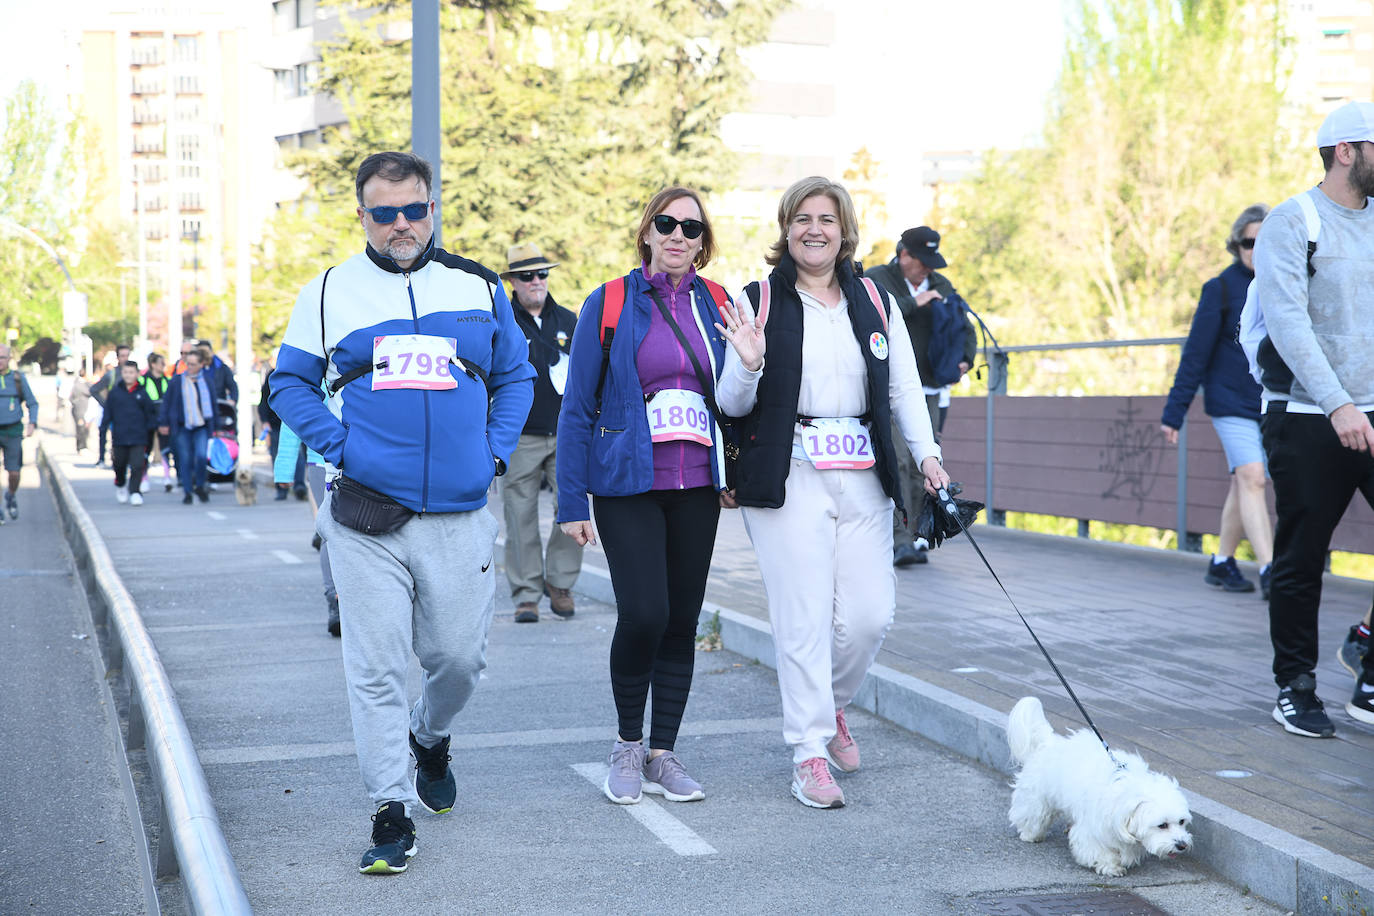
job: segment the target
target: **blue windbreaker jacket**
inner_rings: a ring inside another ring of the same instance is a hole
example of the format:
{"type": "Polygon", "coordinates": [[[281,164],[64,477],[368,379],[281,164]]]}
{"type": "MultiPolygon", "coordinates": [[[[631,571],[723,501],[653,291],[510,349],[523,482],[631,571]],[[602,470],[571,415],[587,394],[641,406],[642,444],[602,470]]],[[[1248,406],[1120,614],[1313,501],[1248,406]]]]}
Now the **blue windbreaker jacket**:
{"type": "MultiPolygon", "coordinates": [[[[636,363],[637,353],[648,331],[653,308],[649,281],[638,267],[629,274],[626,300],[610,349],[608,368],[598,415],[595,393],[603,358],[599,336],[604,287],[598,287],[583,303],[573,336],[570,369],[558,423],[556,473],[558,484],[558,522],[590,520],[588,495],[623,496],[650,491],[653,483],[653,454],[643,390],[636,363]]],[[[726,341],[713,326],[722,319],[701,276],[692,282],[696,315],[695,329],[708,343],[711,364],[702,368],[718,380],[724,361],[726,341]]],[[[712,476],[718,490],[725,488],[724,434],[713,416],[712,476]]],[[[694,328],[684,325],[683,332],[689,336],[694,328]]]]}
{"type": "Polygon", "coordinates": [[[506,461],[514,450],[532,400],[534,371],[528,361],[528,349],[497,274],[479,264],[432,247],[407,271],[370,247],[309,283],[298,296],[270,381],[270,408],[331,466],[417,512],[469,511],[485,505],[497,458],[506,461]],[[356,368],[373,364],[374,337],[389,334],[425,334],[457,339],[457,355],[487,372],[486,382],[457,366],[451,370],[458,387],[444,390],[388,389],[373,391],[371,373],[352,380],[328,399],[320,388],[356,368]]]}

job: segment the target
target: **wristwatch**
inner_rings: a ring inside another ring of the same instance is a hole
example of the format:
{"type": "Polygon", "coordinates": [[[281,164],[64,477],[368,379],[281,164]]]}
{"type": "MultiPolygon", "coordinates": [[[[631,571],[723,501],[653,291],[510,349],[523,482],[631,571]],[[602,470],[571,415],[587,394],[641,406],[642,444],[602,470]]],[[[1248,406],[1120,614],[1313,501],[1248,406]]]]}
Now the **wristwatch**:
{"type": "Polygon", "coordinates": [[[495,476],[498,477],[503,476],[507,470],[507,465],[500,457],[494,458],[495,468],[495,476]]]}

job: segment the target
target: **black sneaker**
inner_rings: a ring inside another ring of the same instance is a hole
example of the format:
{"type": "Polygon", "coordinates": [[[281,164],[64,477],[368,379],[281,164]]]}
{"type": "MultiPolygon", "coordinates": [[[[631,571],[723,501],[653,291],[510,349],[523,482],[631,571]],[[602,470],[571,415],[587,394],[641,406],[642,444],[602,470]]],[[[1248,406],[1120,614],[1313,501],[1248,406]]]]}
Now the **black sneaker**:
{"type": "Polygon", "coordinates": [[[186,493],[181,501],[185,505],[189,505],[193,503],[193,498],[190,493],[186,493]]]}
{"type": "Polygon", "coordinates": [[[1273,718],[1290,733],[1312,738],[1331,738],[1334,734],[1334,727],[1325,712],[1322,702],[1315,694],[1315,680],[1311,675],[1305,674],[1297,677],[1280,691],[1276,705],[1272,713],[1273,718]]]}
{"type": "Polygon", "coordinates": [[[412,732],[409,736],[409,745],[417,764],[415,785],[418,797],[428,810],[436,814],[450,812],[456,799],[456,782],[449,766],[450,757],[449,752],[450,738],[446,736],[432,748],[421,747],[412,732]]]}
{"type": "Polygon", "coordinates": [[[903,568],[928,562],[926,548],[918,548],[913,542],[905,541],[894,548],[893,566],[903,568]]]}
{"type": "Polygon", "coordinates": [[[8,514],[11,519],[17,519],[19,515],[16,494],[7,490],[5,493],[5,507],[8,514]]]}
{"type": "Polygon", "coordinates": [[[1268,564],[1261,568],[1259,573],[1260,587],[1263,600],[1268,601],[1270,596],[1272,577],[1272,564],[1268,564]]]}
{"type": "Polygon", "coordinates": [[[373,825],[371,836],[372,847],[363,855],[359,870],[365,874],[395,874],[407,870],[409,856],[414,856],[417,851],[415,827],[413,821],[405,816],[405,808],[403,802],[393,801],[382,805],[372,817],[373,825]]]}
{"type": "Polygon", "coordinates": [[[1234,558],[1229,558],[1223,562],[1218,563],[1213,558],[1203,579],[1207,584],[1221,588],[1228,592],[1252,592],[1256,589],[1254,583],[1244,577],[1240,572],[1234,558]]]}
{"type": "Polygon", "coordinates": [[[206,487],[195,488],[195,493],[202,503],[208,502],[209,498],[209,489],[206,487]]]}
{"type": "Polygon", "coordinates": [[[1358,679],[1361,675],[1361,668],[1363,659],[1367,652],[1369,645],[1369,635],[1361,636],[1359,632],[1359,624],[1350,628],[1347,636],[1338,651],[1337,657],[1341,665],[1350,673],[1358,679]]]}
{"type": "Polygon", "coordinates": [[[1351,701],[1346,706],[1346,712],[1354,719],[1363,723],[1374,725],[1374,684],[1369,683],[1361,676],[1357,681],[1351,701]]]}

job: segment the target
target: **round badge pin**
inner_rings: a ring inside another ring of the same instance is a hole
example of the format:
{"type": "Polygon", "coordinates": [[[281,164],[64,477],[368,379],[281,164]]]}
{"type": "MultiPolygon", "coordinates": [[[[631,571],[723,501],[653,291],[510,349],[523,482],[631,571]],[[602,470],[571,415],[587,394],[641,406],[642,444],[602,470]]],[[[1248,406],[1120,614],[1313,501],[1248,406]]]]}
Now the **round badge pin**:
{"type": "Polygon", "coordinates": [[[884,335],[880,332],[875,332],[871,335],[869,344],[870,350],[877,359],[884,360],[888,357],[888,344],[884,335]]]}

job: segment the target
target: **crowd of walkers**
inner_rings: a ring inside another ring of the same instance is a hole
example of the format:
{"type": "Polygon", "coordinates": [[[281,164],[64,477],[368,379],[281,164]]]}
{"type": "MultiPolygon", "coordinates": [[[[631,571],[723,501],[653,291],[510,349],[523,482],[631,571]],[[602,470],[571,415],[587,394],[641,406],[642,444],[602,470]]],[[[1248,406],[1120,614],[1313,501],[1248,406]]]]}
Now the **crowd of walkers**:
{"type": "MultiPolygon", "coordinates": [[[[944,275],[939,232],[923,225],[903,232],[891,262],[863,272],[856,210],[844,186],[822,177],[803,178],[781,195],[765,274],[734,294],[705,276],[720,244],[700,193],[671,186],[650,197],[635,227],[626,272],[594,287],[575,316],[547,293],[553,262],[528,240],[511,246],[502,274],[435,246],[431,166],[410,152],[367,155],[354,178],[363,250],[315,276],[300,293],[258,408],[274,453],[277,497],[312,500],[331,633],[339,637],[361,778],[375,811],[362,873],[401,873],[417,850],[414,812],[449,812],[458,796],[449,756],[452,725],[479,683],[494,606],[496,521],[485,507],[493,481],[502,493],[507,528],[504,570],[519,623],[538,623],[541,598],[562,622],[575,617],[572,589],[587,544],[604,548],[618,614],[607,660],[616,730],[602,792],[614,804],[637,804],[645,793],[690,803],[708,794],[675,747],[692,689],[695,642],[721,511],[739,510],[756,554],[773,632],[792,795],[807,808],[839,809],[847,798],[836,776],[860,769],[860,746],[845,717],[895,618],[896,568],[925,562],[926,543],[912,538],[911,512],[951,484],[939,443],[943,395],[972,366],[973,334],[966,307],[944,275]],[[552,489],[556,516],[545,547],[537,507],[541,488],[552,489]],[[405,675],[414,656],[424,670],[418,700],[408,700],[405,675]]],[[[1318,134],[1325,182],[1272,210],[1259,203],[1240,213],[1225,244],[1234,262],[1205,286],[1161,424],[1173,442],[1199,385],[1233,477],[1205,582],[1228,591],[1254,591],[1233,557],[1245,537],[1260,561],[1260,592],[1269,603],[1278,699],[1272,717],[1291,734],[1328,738],[1334,730],[1315,696],[1315,638],[1323,559],[1336,523],[1356,490],[1374,506],[1374,378],[1368,292],[1373,282],[1374,106],[1355,102],[1332,113],[1318,134]],[[1242,348],[1247,321],[1262,308],[1257,347],[1242,348]],[[1277,534],[1265,506],[1266,475],[1276,484],[1277,534]]],[[[108,434],[120,502],[141,503],[146,467],[171,451],[185,497],[206,500],[205,455],[233,377],[213,355],[191,345],[167,374],[154,354],[145,373],[122,352],[106,375],[68,387],[81,448],[93,398],[100,402],[100,461],[108,434]]],[[[1374,668],[1366,616],[1339,651],[1358,683],[1347,713],[1374,724],[1374,668]]]]}

